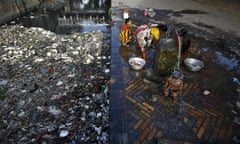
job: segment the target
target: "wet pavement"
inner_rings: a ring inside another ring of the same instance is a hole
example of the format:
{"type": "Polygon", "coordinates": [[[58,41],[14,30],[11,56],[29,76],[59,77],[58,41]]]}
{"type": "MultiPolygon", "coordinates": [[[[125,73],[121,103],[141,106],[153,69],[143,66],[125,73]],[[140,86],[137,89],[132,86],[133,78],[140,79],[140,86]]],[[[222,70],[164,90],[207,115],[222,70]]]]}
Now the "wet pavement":
{"type": "MultiPolygon", "coordinates": [[[[130,9],[130,15],[134,22],[138,24],[145,24],[151,22],[165,21],[168,25],[174,23],[166,16],[172,11],[155,9],[159,15],[153,18],[148,18],[143,16],[143,11],[138,9],[132,9],[125,5],[119,2],[113,9],[112,46],[112,54],[110,104],[110,142],[123,144],[132,143],[201,143],[239,143],[236,139],[240,134],[238,130],[240,125],[236,123],[236,118],[239,114],[239,109],[235,101],[239,101],[239,56],[230,50],[231,45],[227,45],[212,35],[190,26],[176,23],[174,24],[176,28],[186,27],[191,33],[192,43],[189,53],[182,58],[193,57],[201,59],[205,64],[205,68],[198,72],[189,72],[182,64],[181,69],[184,74],[184,87],[183,94],[179,99],[179,104],[174,106],[171,99],[163,97],[163,87],[166,77],[158,77],[155,75],[148,75],[148,67],[140,71],[136,71],[129,68],[128,62],[128,58],[136,54],[133,48],[121,47],[118,38],[119,31],[124,22],[122,15],[123,9],[130,9]]],[[[167,38],[165,35],[161,38],[167,38]]],[[[183,11],[186,13],[191,11],[183,11]]]]}

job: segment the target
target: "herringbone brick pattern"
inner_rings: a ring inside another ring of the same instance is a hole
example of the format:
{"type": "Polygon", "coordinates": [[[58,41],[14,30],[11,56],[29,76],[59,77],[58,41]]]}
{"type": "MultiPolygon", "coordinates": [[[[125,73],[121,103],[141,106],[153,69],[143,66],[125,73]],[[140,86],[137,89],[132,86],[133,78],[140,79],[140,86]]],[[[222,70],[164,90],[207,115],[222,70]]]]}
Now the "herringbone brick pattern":
{"type": "MultiPolygon", "coordinates": [[[[225,117],[226,112],[224,107],[226,107],[224,101],[222,100],[214,93],[207,96],[202,94],[202,89],[198,81],[191,81],[184,84],[183,98],[182,105],[183,103],[182,118],[183,126],[188,128],[196,136],[196,140],[194,137],[194,143],[199,143],[203,141],[214,141],[217,139],[225,139],[231,136],[234,124],[233,121],[225,117]]],[[[164,113],[166,114],[177,109],[172,103],[168,101],[169,105],[164,99],[166,98],[159,94],[158,100],[154,102],[152,100],[152,93],[150,92],[151,86],[147,83],[141,78],[137,77],[132,77],[125,73],[124,85],[125,99],[130,103],[128,111],[129,116],[133,118],[134,123],[133,121],[130,128],[132,132],[136,131],[135,139],[131,138],[131,142],[135,144],[140,143],[152,143],[158,140],[164,139],[165,131],[159,126],[157,120],[165,116],[161,114],[157,115],[156,111],[159,107],[165,109],[164,113]]],[[[183,141],[187,142],[184,138],[178,141],[183,141]]],[[[201,82],[207,82],[205,79],[201,82]]],[[[159,85],[159,89],[163,87],[159,85]]],[[[176,113],[175,117],[178,117],[176,113]]],[[[171,143],[177,143],[175,141],[171,143]]],[[[131,134],[128,136],[131,137],[131,134]]]]}

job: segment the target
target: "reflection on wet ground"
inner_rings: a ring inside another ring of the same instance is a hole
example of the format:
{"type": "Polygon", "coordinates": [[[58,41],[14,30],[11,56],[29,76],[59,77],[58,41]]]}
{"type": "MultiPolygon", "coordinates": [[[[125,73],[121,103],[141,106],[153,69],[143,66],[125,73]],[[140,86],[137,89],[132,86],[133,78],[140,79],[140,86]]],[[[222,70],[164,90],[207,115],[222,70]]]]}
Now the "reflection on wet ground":
{"type": "Polygon", "coordinates": [[[172,12],[174,13],[172,15],[177,17],[181,17],[185,14],[197,14],[195,15],[200,14],[209,14],[206,12],[198,10],[186,9],[184,10],[172,12]]]}
{"type": "Polygon", "coordinates": [[[230,71],[230,70],[239,69],[239,60],[235,57],[228,58],[224,56],[221,52],[217,51],[215,52],[216,58],[216,63],[222,66],[227,70],[230,71]]]}
{"type": "Polygon", "coordinates": [[[215,27],[210,25],[204,24],[199,22],[199,23],[194,22],[193,24],[197,25],[198,26],[207,28],[212,29],[215,27]]]}
{"type": "Polygon", "coordinates": [[[202,11],[198,10],[186,9],[184,10],[179,11],[176,13],[187,14],[207,14],[207,12],[202,11]]]}

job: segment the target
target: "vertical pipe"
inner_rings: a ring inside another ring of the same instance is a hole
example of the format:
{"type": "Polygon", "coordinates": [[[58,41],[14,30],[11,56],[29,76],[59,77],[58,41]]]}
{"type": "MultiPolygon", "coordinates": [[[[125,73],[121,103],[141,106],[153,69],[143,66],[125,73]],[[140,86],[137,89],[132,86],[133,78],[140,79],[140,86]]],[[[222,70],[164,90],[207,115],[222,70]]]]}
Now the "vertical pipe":
{"type": "Polygon", "coordinates": [[[180,66],[181,56],[181,49],[182,47],[181,38],[178,32],[175,27],[174,27],[178,40],[178,59],[177,66],[177,70],[180,70],[180,66]]]}
{"type": "Polygon", "coordinates": [[[178,57],[177,70],[180,70],[180,66],[181,56],[181,49],[182,45],[181,42],[181,38],[178,34],[177,39],[178,37],[178,47],[179,45],[178,50],[178,57]]]}

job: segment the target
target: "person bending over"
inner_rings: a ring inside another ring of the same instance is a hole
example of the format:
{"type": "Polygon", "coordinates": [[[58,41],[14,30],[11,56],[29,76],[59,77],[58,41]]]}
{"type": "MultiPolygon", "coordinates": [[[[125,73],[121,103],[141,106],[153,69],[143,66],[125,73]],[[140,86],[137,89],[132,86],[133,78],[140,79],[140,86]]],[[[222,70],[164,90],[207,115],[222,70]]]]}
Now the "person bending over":
{"type": "Polygon", "coordinates": [[[151,46],[153,44],[154,47],[157,48],[159,44],[162,32],[166,32],[167,30],[167,26],[163,24],[150,24],[146,25],[142,25],[137,28],[136,33],[136,40],[137,44],[136,47],[140,49],[141,49],[141,54],[142,56],[146,61],[147,57],[147,48],[151,46]]]}

